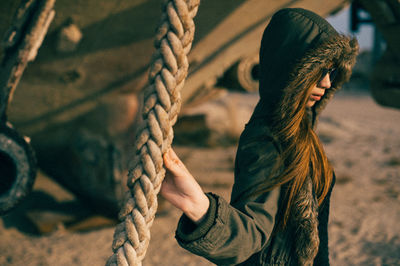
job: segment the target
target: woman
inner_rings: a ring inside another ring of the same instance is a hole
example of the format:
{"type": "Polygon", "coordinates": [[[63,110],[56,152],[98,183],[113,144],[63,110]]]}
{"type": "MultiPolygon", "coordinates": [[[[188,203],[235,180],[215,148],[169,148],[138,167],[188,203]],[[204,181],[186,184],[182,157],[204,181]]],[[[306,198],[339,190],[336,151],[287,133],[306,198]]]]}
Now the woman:
{"type": "Polygon", "coordinates": [[[260,99],[250,120],[240,138],[235,164],[235,179],[230,204],[217,195],[210,193],[205,194],[198,184],[172,150],[167,151],[163,159],[168,172],[161,189],[161,194],[184,213],[178,224],[176,238],[182,247],[220,265],[329,265],[328,242],[328,231],[329,201],[334,179],[332,167],[327,159],[319,139],[313,130],[317,116],[337,89],[349,79],[358,49],[357,41],[337,33],[329,23],[314,13],[303,9],[282,9],[273,16],[263,35],[260,52],[260,99]]]}

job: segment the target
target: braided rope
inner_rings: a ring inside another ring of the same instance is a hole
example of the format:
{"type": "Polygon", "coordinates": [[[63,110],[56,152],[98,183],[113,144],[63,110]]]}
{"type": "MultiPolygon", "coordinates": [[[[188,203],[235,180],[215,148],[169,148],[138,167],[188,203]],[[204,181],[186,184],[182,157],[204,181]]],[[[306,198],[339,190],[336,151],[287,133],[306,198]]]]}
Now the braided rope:
{"type": "Polygon", "coordinates": [[[152,58],[149,75],[149,84],[144,91],[144,104],[142,112],[143,119],[135,145],[136,151],[136,158],[128,176],[128,185],[130,189],[126,194],[123,206],[119,214],[120,223],[116,227],[112,247],[114,254],[107,260],[107,265],[140,265],[145,255],[150,239],[150,228],[154,220],[157,207],[157,196],[165,175],[162,156],[171,145],[173,137],[173,131],[172,127],[176,122],[181,103],[180,93],[187,75],[189,66],[187,56],[191,48],[195,27],[193,19],[197,12],[200,0],[165,0],[163,4],[163,13],[160,25],[157,30],[155,42],[156,51],[152,58]]]}

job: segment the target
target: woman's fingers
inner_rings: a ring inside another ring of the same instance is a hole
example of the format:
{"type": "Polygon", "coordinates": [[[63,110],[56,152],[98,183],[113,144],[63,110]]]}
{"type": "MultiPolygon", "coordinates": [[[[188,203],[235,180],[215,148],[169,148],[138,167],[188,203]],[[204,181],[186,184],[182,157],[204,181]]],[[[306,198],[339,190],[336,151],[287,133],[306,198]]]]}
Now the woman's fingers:
{"type": "Polygon", "coordinates": [[[163,155],[164,162],[167,168],[172,168],[174,164],[178,164],[180,160],[179,159],[175,153],[172,148],[169,148],[167,152],[163,155]]]}
{"type": "Polygon", "coordinates": [[[181,161],[175,152],[171,147],[168,152],[168,155],[170,159],[174,164],[182,167],[183,166],[184,166],[183,162],[181,161]]]}
{"type": "Polygon", "coordinates": [[[171,159],[172,160],[177,161],[175,162],[179,161],[180,161],[180,160],[173,149],[174,148],[169,148],[168,152],[167,152],[169,156],[171,159]]]}
{"type": "Polygon", "coordinates": [[[187,170],[183,162],[181,161],[172,148],[170,148],[164,155],[163,160],[164,158],[164,164],[167,169],[177,174],[179,173],[186,172],[187,172],[187,170]]]}
{"type": "Polygon", "coordinates": [[[171,158],[171,148],[163,155],[163,159],[165,167],[169,170],[171,170],[171,167],[172,169],[174,163],[173,162],[171,158]]]}
{"type": "Polygon", "coordinates": [[[183,162],[181,161],[172,148],[171,148],[163,155],[164,164],[167,169],[167,173],[162,185],[160,193],[170,202],[176,207],[181,210],[191,219],[195,222],[199,221],[206,214],[209,204],[209,200],[202,190],[200,186],[187,169],[183,162]]]}

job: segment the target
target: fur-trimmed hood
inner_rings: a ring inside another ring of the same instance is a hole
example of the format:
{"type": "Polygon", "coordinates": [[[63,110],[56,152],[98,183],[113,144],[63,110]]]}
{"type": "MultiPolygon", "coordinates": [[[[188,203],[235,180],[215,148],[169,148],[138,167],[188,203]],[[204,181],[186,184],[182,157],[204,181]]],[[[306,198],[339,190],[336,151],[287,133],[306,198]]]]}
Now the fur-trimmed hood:
{"type": "Polygon", "coordinates": [[[357,40],[340,34],[324,19],[310,11],[298,8],[287,8],[279,11],[272,18],[262,37],[260,52],[260,83],[259,88],[260,100],[252,117],[265,117],[272,118],[282,103],[284,93],[297,94],[306,89],[301,84],[308,78],[319,73],[322,68],[334,65],[338,71],[337,76],[331,87],[325,94],[321,100],[314,105],[313,112],[316,116],[321,111],[332,96],[350,77],[352,68],[355,63],[358,47],[357,40]]]}
{"type": "MultiPolygon", "coordinates": [[[[270,127],[272,135],[275,136],[276,125],[285,124],[285,119],[293,119],[292,115],[302,108],[306,101],[302,100],[312,81],[317,80],[322,73],[322,69],[334,66],[337,70],[337,75],[330,88],[326,90],[324,96],[306,113],[311,113],[312,124],[334,94],[350,77],[358,52],[358,44],[356,39],[338,33],[327,21],[311,11],[296,8],[294,9],[282,9],[273,16],[263,35],[260,51],[260,85],[259,89],[260,99],[253,114],[252,119],[265,119],[270,127]]],[[[288,250],[284,248],[273,246],[274,258],[287,257],[292,259],[296,257],[297,261],[296,265],[312,265],[317,254],[320,244],[318,228],[318,203],[313,191],[312,180],[308,177],[295,199],[292,208],[289,224],[295,238],[294,244],[295,256],[288,255],[288,250]]],[[[281,242],[286,246],[290,246],[293,241],[290,237],[282,237],[281,242]]]]}

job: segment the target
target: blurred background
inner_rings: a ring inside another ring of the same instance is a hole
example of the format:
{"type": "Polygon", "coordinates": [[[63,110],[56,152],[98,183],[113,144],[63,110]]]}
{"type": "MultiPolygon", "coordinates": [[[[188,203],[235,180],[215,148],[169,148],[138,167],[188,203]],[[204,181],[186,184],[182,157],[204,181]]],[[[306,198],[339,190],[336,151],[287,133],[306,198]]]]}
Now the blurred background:
{"type": "MultiPolygon", "coordinates": [[[[23,1],[3,0],[0,4],[0,35],[4,37],[1,59],[2,113],[0,136],[0,211],[4,213],[0,222],[0,265],[76,265],[103,264],[110,254],[118,204],[126,188],[126,178],[132,156],[141,101],[140,93],[146,85],[148,68],[154,48],[153,41],[162,12],[160,0],[106,1],[57,0],[54,7],[55,16],[35,59],[28,64],[9,101],[3,97],[12,67],[18,60],[13,57],[20,47],[18,42],[28,30],[33,16],[46,1],[23,1]],[[25,6],[25,12],[16,13],[20,6],[25,6]]],[[[234,156],[238,138],[258,99],[258,50],[262,32],[274,12],[285,7],[300,7],[312,10],[324,17],[340,32],[355,35],[360,43],[361,51],[350,82],[338,93],[322,115],[317,129],[335,169],[338,181],[333,198],[330,235],[332,265],[400,265],[400,137],[400,3],[395,0],[353,1],[338,0],[268,1],[261,0],[221,1],[202,0],[196,19],[195,39],[189,58],[190,63],[189,74],[182,93],[183,105],[175,130],[174,147],[205,190],[219,193],[229,200],[233,177],[234,156]]],[[[160,198],[158,215],[152,229],[152,238],[145,265],[212,265],[206,261],[180,249],[174,240],[174,229],[180,213],[160,198]]]]}

